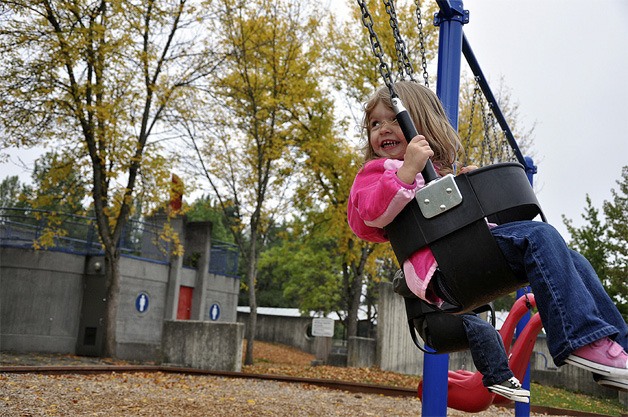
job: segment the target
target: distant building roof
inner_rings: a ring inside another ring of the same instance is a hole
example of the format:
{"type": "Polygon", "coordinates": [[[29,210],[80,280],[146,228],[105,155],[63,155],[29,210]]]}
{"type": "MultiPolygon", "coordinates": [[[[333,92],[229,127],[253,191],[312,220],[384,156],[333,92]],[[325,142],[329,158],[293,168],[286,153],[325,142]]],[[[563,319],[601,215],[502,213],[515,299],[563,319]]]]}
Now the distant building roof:
{"type": "MultiPolygon", "coordinates": [[[[278,316],[291,317],[303,317],[298,308],[285,308],[263,307],[257,307],[257,314],[278,316]]],[[[237,309],[238,312],[246,313],[250,313],[250,306],[238,306],[237,309]]]]}
{"type": "MultiPolygon", "coordinates": [[[[257,307],[257,313],[263,315],[268,315],[288,317],[319,317],[321,315],[314,312],[310,312],[309,316],[305,316],[301,314],[299,309],[295,308],[285,308],[263,307],[257,307]]],[[[250,313],[250,306],[238,306],[237,309],[238,312],[246,313],[250,313]]],[[[360,310],[358,313],[360,320],[366,320],[367,317],[365,313],[360,310]]],[[[338,316],[335,312],[327,315],[326,317],[331,318],[335,320],[339,320],[338,316]]]]}

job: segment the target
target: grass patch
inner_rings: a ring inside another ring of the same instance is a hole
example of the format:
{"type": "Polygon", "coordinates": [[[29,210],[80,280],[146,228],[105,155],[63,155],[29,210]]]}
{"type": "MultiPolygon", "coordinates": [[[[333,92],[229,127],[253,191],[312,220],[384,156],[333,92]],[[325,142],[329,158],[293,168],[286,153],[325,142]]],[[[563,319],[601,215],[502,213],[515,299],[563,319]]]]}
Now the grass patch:
{"type": "Polygon", "coordinates": [[[620,416],[626,412],[626,408],[617,399],[599,398],[584,394],[576,393],[559,388],[544,386],[535,383],[531,383],[531,404],[536,405],[564,409],[614,416],[620,416]]]}

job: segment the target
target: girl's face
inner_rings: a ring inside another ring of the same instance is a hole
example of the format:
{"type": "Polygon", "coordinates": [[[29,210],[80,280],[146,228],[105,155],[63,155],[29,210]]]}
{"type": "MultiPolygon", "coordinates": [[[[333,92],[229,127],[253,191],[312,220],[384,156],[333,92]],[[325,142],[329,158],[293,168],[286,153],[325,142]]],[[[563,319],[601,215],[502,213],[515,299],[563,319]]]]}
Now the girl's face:
{"type": "Polygon", "coordinates": [[[395,113],[380,101],[373,109],[369,117],[369,127],[370,131],[369,140],[371,146],[376,155],[385,158],[403,160],[407,146],[407,142],[404,137],[401,129],[395,117],[395,113]]]}

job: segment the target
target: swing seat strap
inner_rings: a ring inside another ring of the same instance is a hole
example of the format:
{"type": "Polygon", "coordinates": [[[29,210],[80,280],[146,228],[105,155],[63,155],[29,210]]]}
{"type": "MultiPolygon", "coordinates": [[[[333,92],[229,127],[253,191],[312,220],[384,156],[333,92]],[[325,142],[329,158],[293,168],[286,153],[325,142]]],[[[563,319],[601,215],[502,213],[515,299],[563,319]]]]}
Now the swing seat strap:
{"type": "MultiPolygon", "coordinates": [[[[420,299],[416,297],[404,297],[408,324],[413,343],[423,352],[433,354],[449,353],[469,349],[469,344],[461,315],[456,315],[444,312],[420,299]],[[417,333],[423,341],[423,345],[418,341],[417,333]],[[427,350],[426,345],[431,348],[427,350]]],[[[492,325],[495,326],[495,315],[493,307],[488,304],[478,308],[473,311],[476,315],[487,311],[492,311],[492,325]]]]}

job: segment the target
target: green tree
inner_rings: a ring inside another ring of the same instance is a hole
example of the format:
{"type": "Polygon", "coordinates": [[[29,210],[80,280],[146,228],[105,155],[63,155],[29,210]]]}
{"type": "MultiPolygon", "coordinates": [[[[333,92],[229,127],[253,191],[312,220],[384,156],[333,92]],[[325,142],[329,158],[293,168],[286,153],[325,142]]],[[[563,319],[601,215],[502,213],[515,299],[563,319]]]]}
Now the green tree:
{"type": "Polygon", "coordinates": [[[3,132],[3,145],[26,147],[37,145],[64,149],[73,155],[76,168],[89,173],[92,201],[100,238],[104,247],[107,296],[105,327],[105,356],[116,356],[116,313],[119,300],[119,255],[118,242],[138,196],[146,203],[161,201],[157,194],[168,193],[172,158],[165,158],[162,141],[171,136],[170,126],[186,115],[189,95],[198,80],[214,70],[216,58],[211,55],[210,31],[198,30],[204,17],[203,10],[186,0],[133,2],[126,0],[108,0],[65,2],[54,0],[17,0],[3,3],[0,18],[0,104],[0,128],[3,132]]]}
{"type": "Polygon", "coordinates": [[[249,301],[251,309],[250,319],[247,326],[245,364],[252,364],[257,314],[256,284],[259,254],[264,245],[264,239],[279,217],[287,214],[287,198],[291,192],[298,142],[320,139],[307,136],[307,128],[318,115],[318,109],[330,110],[316,104],[322,100],[319,84],[320,75],[315,64],[322,58],[316,16],[300,4],[289,1],[258,0],[247,2],[221,0],[212,3],[216,11],[216,23],[217,44],[229,53],[220,67],[220,73],[207,88],[212,93],[199,99],[199,118],[187,126],[189,136],[201,158],[203,172],[224,213],[232,213],[226,217],[247,269],[245,283],[248,287],[249,301]]]}
{"type": "Polygon", "coordinates": [[[600,220],[600,211],[593,206],[590,198],[587,193],[585,212],[581,217],[586,223],[581,227],[575,227],[572,220],[562,216],[563,222],[571,236],[569,245],[588,259],[596,272],[606,290],[618,307],[624,318],[628,320],[628,283],[625,278],[628,271],[628,231],[626,220],[628,220],[628,167],[624,167],[622,171],[622,180],[617,182],[620,190],[611,189],[613,201],[604,201],[603,206],[604,219],[600,220]]]}
{"type": "Polygon", "coordinates": [[[581,253],[591,264],[600,278],[604,280],[608,273],[608,259],[610,248],[605,238],[607,229],[606,225],[599,219],[599,210],[594,207],[588,194],[587,193],[585,213],[580,216],[585,221],[585,225],[579,228],[573,226],[573,221],[566,218],[563,214],[563,222],[571,236],[570,245],[573,249],[581,253]]]}
{"type": "Polygon", "coordinates": [[[74,215],[84,216],[86,210],[83,205],[88,194],[87,187],[87,182],[81,172],[75,169],[73,157],[56,152],[47,152],[38,158],[34,163],[31,175],[31,184],[19,185],[18,177],[8,178],[0,187],[0,194],[6,195],[7,203],[25,210],[18,215],[24,216],[22,220],[30,223],[41,229],[37,235],[37,239],[32,243],[35,248],[52,246],[56,244],[55,237],[76,234],[78,229],[86,226],[78,226],[77,222],[84,222],[74,215]]]}
{"type": "Polygon", "coordinates": [[[47,152],[35,161],[32,174],[32,186],[28,187],[24,193],[23,198],[30,208],[54,213],[85,214],[86,209],[83,204],[89,194],[87,177],[75,165],[75,160],[73,156],[56,152],[47,152]]]}
{"type": "Polygon", "coordinates": [[[339,300],[342,294],[342,289],[338,286],[337,271],[334,259],[331,255],[322,241],[317,245],[312,243],[312,236],[308,234],[301,234],[298,238],[295,230],[291,230],[275,245],[261,253],[259,263],[259,280],[258,288],[260,305],[279,307],[298,307],[303,314],[309,315],[310,310],[325,314],[338,310],[339,300]]]}
{"type": "MultiPolygon", "coordinates": [[[[285,296],[284,291],[284,286],[288,276],[279,272],[275,263],[276,256],[279,256],[279,247],[285,244],[286,240],[290,239],[291,235],[288,230],[292,225],[281,223],[269,225],[262,238],[263,243],[258,260],[258,270],[256,278],[256,295],[257,305],[265,307],[294,308],[299,308],[299,303],[294,298],[285,296]]],[[[248,286],[242,285],[238,301],[239,305],[249,305],[249,299],[248,286]]]]}
{"type": "Polygon", "coordinates": [[[606,283],[607,290],[616,303],[624,318],[628,322],[628,205],[628,165],[622,168],[621,180],[617,181],[618,189],[611,189],[612,201],[605,201],[603,204],[603,210],[606,218],[607,230],[606,236],[610,254],[609,261],[609,266],[606,283]]]}
{"type": "Polygon", "coordinates": [[[215,199],[213,199],[209,196],[204,195],[193,202],[189,207],[186,212],[187,219],[190,221],[211,221],[212,225],[211,236],[213,241],[214,240],[233,243],[233,237],[228,228],[228,222],[224,217],[225,215],[215,199]]]}
{"type": "Polygon", "coordinates": [[[23,192],[24,188],[25,187],[21,184],[18,176],[8,176],[0,182],[0,207],[22,207],[26,204],[20,200],[20,196],[23,192]]]}

